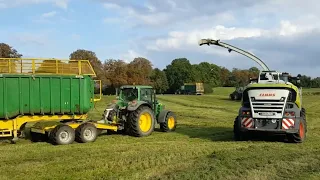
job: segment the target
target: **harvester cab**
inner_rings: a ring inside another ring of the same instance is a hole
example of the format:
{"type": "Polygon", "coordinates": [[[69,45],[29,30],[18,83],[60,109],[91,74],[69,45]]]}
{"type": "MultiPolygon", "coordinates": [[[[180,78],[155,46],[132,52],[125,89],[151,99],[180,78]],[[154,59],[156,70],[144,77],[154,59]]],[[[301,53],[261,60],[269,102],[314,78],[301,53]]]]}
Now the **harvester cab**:
{"type": "Polygon", "coordinates": [[[119,130],[122,130],[126,133],[135,136],[146,136],[151,134],[154,130],[156,123],[160,124],[160,128],[163,132],[174,131],[177,123],[175,114],[171,111],[164,108],[166,107],[156,99],[156,93],[152,86],[136,85],[126,85],[120,87],[119,95],[105,110],[102,119],[98,122],[104,123],[113,124],[117,125],[119,130]]]}
{"type": "Polygon", "coordinates": [[[306,112],[302,105],[302,89],[300,85],[300,74],[296,77],[292,77],[287,73],[278,72],[269,70],[268,66],[259,58],[248,52],[218,40],[206,39],[202,39],[198,42],[200,46],[205,45],[215,45],[226,48],[229,52],[234,51],[240,54],[244,55],[258,63],[263,69],[259,74],[259,77],[255,80],[250,80],[250,83],[245,88],[242,94],[242,106],[239,108],[239,112],[234,121],[234,138],[237,140],[243,140],[249,138],[251,133],[262,133],[266,132],[276,134],[281,134],[286,136],[289,141],[298,143],[305,140],[307,129],[306,116],[306,112]]]}

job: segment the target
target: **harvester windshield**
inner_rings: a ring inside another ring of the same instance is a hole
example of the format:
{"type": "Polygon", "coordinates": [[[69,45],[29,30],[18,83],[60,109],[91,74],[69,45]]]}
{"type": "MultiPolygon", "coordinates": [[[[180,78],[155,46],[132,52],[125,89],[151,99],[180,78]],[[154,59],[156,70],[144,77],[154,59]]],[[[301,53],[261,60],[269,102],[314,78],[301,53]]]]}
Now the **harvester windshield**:
{"type": "Polygon", "coordinates": [[[132,101],[138,98],[138,89],[134,88],[122,88],[120,94],[120,98],[125,101],[132,101]]]}

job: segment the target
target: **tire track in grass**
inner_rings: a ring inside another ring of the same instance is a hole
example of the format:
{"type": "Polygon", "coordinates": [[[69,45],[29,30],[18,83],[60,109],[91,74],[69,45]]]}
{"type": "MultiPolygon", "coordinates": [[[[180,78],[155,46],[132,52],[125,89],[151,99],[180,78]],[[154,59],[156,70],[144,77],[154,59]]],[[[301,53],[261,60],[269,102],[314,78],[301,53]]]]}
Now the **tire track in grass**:
{"type": "Polygon", "coordinates": [[[165,102],[169,102],[175,104],[187,107],[189,107],[201,109],[210,109],[219,110],[225,112],[239,112],[233,109],[225,108],[224,108],[220,106],[212,106],[208,105],[204,106],[198,105],[193,105],[193,103],[189,102],[191,103],[186,103],[180,102],[176,100],[162,99],[161,100],[165,102]]]}

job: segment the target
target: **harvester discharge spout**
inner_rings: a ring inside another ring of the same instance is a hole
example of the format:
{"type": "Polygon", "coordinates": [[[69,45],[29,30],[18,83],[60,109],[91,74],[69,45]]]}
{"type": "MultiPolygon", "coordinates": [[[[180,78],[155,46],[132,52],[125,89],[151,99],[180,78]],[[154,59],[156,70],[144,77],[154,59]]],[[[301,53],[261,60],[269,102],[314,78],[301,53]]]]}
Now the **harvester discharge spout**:
{"type": "Polygon", "coordinates": [[[263,69],[263,71],[270,71],[267,65],[260,59],[252,54],[248,52],[233,46],[226,43],[219,41],[221,40],[205,39],[201,39],[198,43],[200,46],[205,45],[205,44],[209,46],[211,45],[215,45],[226,48],[229,52],[234,51],[245,56],[246,56],[251,59],[258,63],[263,69]]]}

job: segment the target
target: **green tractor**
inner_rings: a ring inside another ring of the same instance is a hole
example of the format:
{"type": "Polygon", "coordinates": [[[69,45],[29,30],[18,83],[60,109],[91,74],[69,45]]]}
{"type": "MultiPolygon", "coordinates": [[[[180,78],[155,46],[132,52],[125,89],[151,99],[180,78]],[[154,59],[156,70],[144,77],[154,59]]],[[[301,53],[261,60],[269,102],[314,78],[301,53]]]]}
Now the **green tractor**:
{"type": "Polygon", "coordinates": [[[136,85],[126,85],[120,87],[119,97],[118,95],[116,100],[113,101],[104,112],[102,119],[98,123],[110,124],[119,126],[117,130],[129,135],[138,137],[147,136],[151,134],[154,130],[156,123],[160,124],[161,131],[166,132],[175,131],[177,123],[176,117],[175,113],[169,110],[165,109],[165,105],[161,104],[156,98],[156,93],[152,86],[136,85]]]}
{"type": "Polygon", "coordinates": [[[231,100],[241,100],[242,98],[242,92],[243,94],[244,87],[236,87],[235,91],[230,94],[229,96],[231,100]]]}

